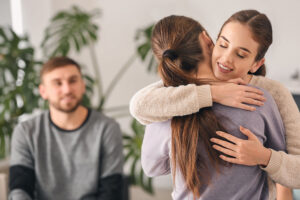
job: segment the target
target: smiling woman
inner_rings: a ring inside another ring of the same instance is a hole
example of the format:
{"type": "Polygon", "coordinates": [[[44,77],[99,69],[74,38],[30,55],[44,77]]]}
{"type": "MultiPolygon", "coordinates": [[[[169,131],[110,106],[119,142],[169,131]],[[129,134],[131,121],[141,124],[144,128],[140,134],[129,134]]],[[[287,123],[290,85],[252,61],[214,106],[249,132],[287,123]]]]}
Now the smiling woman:
{"type": "MultiPolygon", "coordinates": [[[[296,105],[289,91],[279,83],[261,76],[251,76],[254,74],[265,75],[264,57],[267,50],[272,41],[272,28],[270,23],[265,15],[253,10],[245,10],[235,14],[226,22],[221,30],[216,47],[214,49],[212,61],[213,69],[215,76],[219,79],[224,80],[240,76],[244,80],[243,84],[250,84],[264,89],[271,93],[279,109],[286,130],[287,150],[290,154],[283,151],[277,151],[269,146],[273,140],[268,136],[279,133],[277,128],[270,132],[263,129],[259,132],[267,135],[267,141],[262,142],[257,139],[258,135],[249,131],[256,129],[258,124],[239,130],[243,137],[237,137],[232,133],[220,135],[234,143],[215,142],[219,140],[213,140],[212,146],[219,151],[227,155],[219,156],[224,160],[235,164],[255,166],[266,165],[263,169],[276,182],[292,188],[300,186],[299,168],[300,162],[298,155],[300,155],[300,139],[297,133],[300,129],[300,116],[296,105]],[[242,138],[248,135],[248,141],[242,138]],[[231,27],[234,31],[228,30],[231,27]],[[251,148],[251,152],[246,150],[251,148]]],[[[231,83],[224,83],[223,87],[219,85],[211,85],[209,91],[205,91],[205,86],[199,86],[191,85],[176,87],[165,87],[160,83],[156,83],[139,91],[131,100],[131,114],[145,124],[166,120],[176,116],[184,116],[197,112],[201,109],[212,106],[212,102],[220,103],[228,106],[242,108],[238,103],[247,104],[255,104],[255,112],[266,106],[259,97],[258,93],[249,93],[249,88],[245,88],[241,85],[235,85],[236,90],[225,90],[231,83]],[[231,103],[226,104],[215,97],[219,93],[224,94],[223,100],[231,96],[231,103]]],[[[291,199],[291,192],[287,189],[279,186],[277,190],[285,192],[285,199],[291,199]]],[[[237,117],[232,113],[230,119],[237,117]]],[[[236,123],[237,127],[242,124],[236,123]]],[[[273,99],[269,96],[267,100],[273,99]]],[[[249,113],[249,117],[253,113],[249,113]]]]}
{"type": "MultiPolygon", "coordinates": [[[[251,74],[265,75],[265,68],[264,64],[265,60],[264,56],[269,47],[272,43],[272,27],[270,22],[264,14],[254,15],[252,18],[253,13],[249,12],[243,14],[237,13],[233,15],[225,22],[220,31],[212,57],[212,65],[215,76],[221,80],[233,79],[238,77],[242,74],[247,74],[248,71],[251,74]]],[[[242,77],[246,82],[250,82],[251,76],[242,77]]]]}
{"type": "MultiPolygon", "coordinates": [[[[241,74],[247,74],[250,70],[250,72],[254,72],[261,66],[264,61],[264,58],[258,61],[254,61],[256,56],[259,45],[253,38],[252,40],[251,32],[246,26],[241,24],[237,22],[232,22],[234,23],[229,23],[223,27],[221,34],[218,39],[216,45],[214,49],[212,58],[213,66],[214,73],[217,78],[221,80],[225,80],[237,78],[241,76],[241,74]]],[[[245,81],[249,81],[248,77],[242,77],[245,81]]]]}
{"type": "MultiPolygon", "coordinates": [[[[285,149],[284,128],[279,112],[273,99],[269,93],[263,90],[267,100],[264,106],[258,107],[256,111],[250,112],[218,104],[214,104],[211,108],[204,108],[195,113],[182,116],[175,116],[169,121],[158,123],[154,123],[146,127],[145,135],[142,148],[142,165],[146,174],[150,176],[158,176],[172,172],[173,176],[174,190],[172,194],[173,199],[193,199],[197,200],[224,199],[274,199],[274,183],[268,180],[267,176],[255,163],[251,166],[231,165],[223,161],[219,154],[210,143],[210,139],[218,137],[215,131],[222,130],[230,131],[232,137],[244,138],[245,136],[241,133],[238,125],[246,127],[251,127],[257,138],[259,148],[264,144],[268,147],[281,151],[285,149]]],[[[201,86],[205,84],[219,82],[213,75],[211,67],[211,58],[212,42],[200,24],[190,18],[182,16],[169,16],[159,21],[154,27],[152,37],[152,49],[159,62],[158,70],[165,87],[186,85],[190,83],[201,86]]],[[[235,78],[248,77],[248,70],[239,70],[239,66],[234,66],[235,62],[228,62],[234,69],[228,73],[234,73],[235,78]]],[[[242,11],[237,15],[249,15],[249,20],[260,14],[254,11],[242,11]]],[[[263,155],[270,155],[271,150],[260,148],[263,155]]],[[[253,50],[260,46],[257,43],[255,47],[242,46],[253,50]]],[[[253,62],[255,55],[248,59],[253,62]]],[[[231,39],[228,35],[224,35],[231,39]]],[[[267,164],[266,162],[260,164],[267,164]]]]}

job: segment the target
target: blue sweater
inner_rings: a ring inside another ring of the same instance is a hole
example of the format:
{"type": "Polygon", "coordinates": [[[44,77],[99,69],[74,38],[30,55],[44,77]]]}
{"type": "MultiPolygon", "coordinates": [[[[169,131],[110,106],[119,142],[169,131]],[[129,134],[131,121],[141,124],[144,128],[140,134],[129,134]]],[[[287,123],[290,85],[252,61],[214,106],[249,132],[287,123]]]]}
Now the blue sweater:
{"type": "MultiPolygon", "coordinates": [[[[227,131],[238,138],[247,139],[239,130],[240,125],[251,130],[257,137],[264,146],[277,150],[285,150],[285,136],[284,127],[277,107],[271,95],[266,91],[263,92],[267,100],[264,105],[251,112],[218,104],[214,104],[212,109],[227,131]]],[[[202,194],[199,199],[204,200],[265,200],[269,199],[268,182],[267,174],[257,166],[248,166],[232,164],[230,167],[222,167],[220,175],[212,170],[212,181],[210,186],[201,189],[202,194]]],[[[145,172],[149,176],[158,176],[171,173],[170,157],[171,151],[171,125],[169,121],[147,125],[142,147],[142,166],[145,172]]],[[[173,200],[193,200],[193,194],[187,190],[185,183],[179,168],[177,166],[176,170],[175,185],[172,194],[173,200]]],[[[203,150],[203,156],[207,158],[207,154],[203,150]]]]}

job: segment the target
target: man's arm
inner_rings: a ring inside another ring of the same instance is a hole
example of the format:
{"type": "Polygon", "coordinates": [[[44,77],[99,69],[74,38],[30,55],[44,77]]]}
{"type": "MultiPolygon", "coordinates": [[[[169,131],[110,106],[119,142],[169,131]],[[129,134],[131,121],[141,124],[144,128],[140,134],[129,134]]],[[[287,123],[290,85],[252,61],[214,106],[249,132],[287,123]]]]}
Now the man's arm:
{"type": "Polygon", "coordinates": [[[26,130],[21,126],[23,125],[18,125],[15,129],[12,136],[10,168],[9,184],[10,192],[9,196],[9,200],[29,200],[34,199],[35,179],[35,175],[32,154],[29,147],[28,140],[25,135],[26,130]]]}
{"type": "Polygon", "coordinates": [[[122,136],[121,131],[117,123],[113,122],[113,123],[107,125],[104,131],[101,149],[100,162],[100,176],[99,181],[98,200],[118,200],[122,199],[122,185],[123,155],[123,151],[122,136]]]}

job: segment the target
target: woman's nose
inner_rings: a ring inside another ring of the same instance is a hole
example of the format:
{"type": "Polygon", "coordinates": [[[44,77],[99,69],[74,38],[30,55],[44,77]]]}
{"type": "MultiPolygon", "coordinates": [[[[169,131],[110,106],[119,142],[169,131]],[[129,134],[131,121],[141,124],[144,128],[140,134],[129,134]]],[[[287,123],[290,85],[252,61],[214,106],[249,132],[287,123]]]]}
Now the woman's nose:
{"type": "Polygon", "coordinates": [[[222,57],[222,59],[223,63],[232,64],[233,60],[233,52],[229,51],[226,52],[225,51],[222,57]]]}

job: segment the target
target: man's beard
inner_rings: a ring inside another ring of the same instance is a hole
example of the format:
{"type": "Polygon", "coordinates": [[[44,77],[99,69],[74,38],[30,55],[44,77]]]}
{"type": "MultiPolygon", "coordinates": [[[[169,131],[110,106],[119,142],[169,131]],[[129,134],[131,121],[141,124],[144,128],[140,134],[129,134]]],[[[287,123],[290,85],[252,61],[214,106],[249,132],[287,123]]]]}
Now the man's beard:
{"type": "Polygon", "coordinates": [[[82,101],[82,96],[74,105],[74,106],[68,108],[64,108],[58,103],[60,102],[50,102],[49,100],[49,104],[55,108],[55,109],[65,113],[71,113],[77,110],[77,108],[81,105],[82,101]]]}

